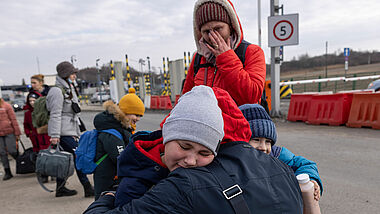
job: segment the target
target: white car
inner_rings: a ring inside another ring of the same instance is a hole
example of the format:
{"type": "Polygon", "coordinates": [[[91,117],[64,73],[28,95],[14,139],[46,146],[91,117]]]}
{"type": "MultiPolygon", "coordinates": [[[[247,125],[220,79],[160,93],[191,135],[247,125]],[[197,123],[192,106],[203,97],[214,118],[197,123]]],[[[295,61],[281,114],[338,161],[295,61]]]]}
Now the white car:
{"type": "Polygon", "coordinates": [[[111,99],[110,94],[108,92],[102,91],[103,92],[98,92],[94,93],[90,99],[90,102],[93,103],[102,102],[100,101],[104,102],[111,99]]]}

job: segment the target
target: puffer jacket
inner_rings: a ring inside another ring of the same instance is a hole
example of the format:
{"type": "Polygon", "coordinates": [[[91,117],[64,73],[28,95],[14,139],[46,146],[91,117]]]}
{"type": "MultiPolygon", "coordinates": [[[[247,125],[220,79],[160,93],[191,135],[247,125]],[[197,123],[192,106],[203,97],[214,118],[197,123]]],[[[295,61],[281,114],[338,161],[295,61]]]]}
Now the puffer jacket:
{"type": "MultiPolygon", "coordinates": [[[[298,183],[291,169],[277,159],[256,150],[247,143],[251,136],[250,128],[248,123],[228,93],[220,89],[213,88],[223,115],[226,135],[221,145],[217,156],[214,161],[220,164],[242,190],[242,194],[251,212],[260,214],[273,213],[302,213],[302,198],[298,183]]],[[[197,168],[177,168],[164,179],[157,183],[153,188],[138,199],[133,200],[122,206],[114,208],[114,197],[106,195],[93,203],[84,213],[190,213],[210,214],[217,213],[234,213],[229,201],[223,196],[222,189],[208,167],[199,167],[197,168]]],[[[140,153],[133,153],[129,155],[137,157],[134,163],[129,169],[144,173],[143,168],[139,163],[146,163],[144,159],[140,159],[141,155],[134,155],[140,153]]],[[[138,145],[143,145],[137,141],[127,146],[138,145]]],[[[155,153],[149,152],[144,154],[146,158],[155,153]]],[[[149,140],[143,144],[156,144],[149,140]]],[[[159,167],[150,167],[145,170],[153,170],[159,167]]]]}
{"type": "MultiPolygon", "coordinates": [[[[232,45],[231,50],[225,52],[216,57],[214,66],[204,67],[199,69],[195,77],[194,76],[194,56],[193,58],[188,71],[183,89],[183,94],[191,90],[194,86],[201,85],[205,85],[212,87],[218,87],[224,89],[230,94],[237,104],[238,106],[249,103],[257,103],[260,99],[262,94],[266,76],[266,68],[264,52],[259,46],[252,44],[248,46],[245,55],[245,63],[243,65],[238,56],[234,52],[241,43],[243,39],[243,33],[241,24],[233,6],[229,0],[213,0],[224,7],[229,15],[234,34],[233,38],[235,42],[232,45]],[[205,83],[205,74],[207,70],[207,74],[206,85],[205,83]]],[[[204,51],[201,47],[199,42],[201,38],[201,33],[196,24],[195,18],[193,21],[194,37],[197,48],[197,53],[202,55],[200,64],[207,64],[204,51]]],[[[196,11],[198,7],[208,0],[199,0],[195,6],[194,11],[196,11]]]]}
{"type": "Polygon", "coordinates": [[[19,126],[13,109],[11,105],[3,100],[4,99],[0,98],[0,136],[5,136],[11,134],[15,134],[13,135],[18,136],[21,134],[19,126]]]}
{"type": "Polygon", "coordinates": [[[95,128],[99,131],[109,129],[114,129],[118,131],[123,137],[122,141],[117,137],[111,134],[102,132],[99,133],[97,143],[95,160],[98,160],[107,153],[109,155],[96,167],[94,174],[94,179],[95,197],[96,199],[100,196],[101,192],[109,190],[115,190],[115,188],[118,184],[119,180],[115,178],[117,174],[117,158],[121,152],[122,152],[129,141],[129,137],[131,136],[130,121],[125,118],[125,114],[120,110],[118,106],[111,101],[108,101],[103,104],[105,111],[100,113],[95,116],[94,120],[94,124],[95,128]]]}
{"type": "Polygon", "coordinates": [[[323,187],[321,179],[318,172],[317,164],[314,162],[305,158],[302,156],[297,156],[287,149],[287,148],[274,145],[273,144],[270,155],[277,158],[292,168],[296,176],[303,173],[308,174],[311,180],[315,180],[319,185],[321,194],[323,193],[323,187]]]}
{"type": "Polygon", "coordinates": [[[56,87],[51,87],[46,98],[46,106],[48,111],[50,112],[50,116],[48,124],[48,136],[58,138],[61,136],[80,136],[79,121],[79,114],[75,113],[72,109],[72,103],[79,103],[78,97],[75,89],[68,84],[65,80],[58,76],[56,78],[56,87]],[[72,95],[72,98],[69,97],[70,91],[72,95]]]}

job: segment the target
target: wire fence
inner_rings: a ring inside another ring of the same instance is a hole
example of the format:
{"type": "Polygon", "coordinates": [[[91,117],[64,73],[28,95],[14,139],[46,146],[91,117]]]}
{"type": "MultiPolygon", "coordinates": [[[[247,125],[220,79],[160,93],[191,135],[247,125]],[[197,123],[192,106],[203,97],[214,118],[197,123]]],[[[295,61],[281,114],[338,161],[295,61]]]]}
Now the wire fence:
{"type": "MultiPolygon", "coordinates": [[[[368,85],[375,79],[365,79],[367,80],[347,81],[339,81],[329,82],[315,83],[311,83],[291,85],[293,93],[314,92],[319,92],[330,91],[334,92],[341,91],[356,90],[367,89],[368,85]]],[[[319,79],[324,78],[320,75],[308,75],[307,77],[303,76],[293,78],[283,79],[280,81],[296,81],[300,80],[319,79]]],[[[345,78],[358,77],[365,76],[380,75],[380,70],[375,72],[367,72],[351,74],[347,74],[345,78]]],[[[330,75],[329,78],[337,77],[341,77],[345,75],[330,75]]]]}

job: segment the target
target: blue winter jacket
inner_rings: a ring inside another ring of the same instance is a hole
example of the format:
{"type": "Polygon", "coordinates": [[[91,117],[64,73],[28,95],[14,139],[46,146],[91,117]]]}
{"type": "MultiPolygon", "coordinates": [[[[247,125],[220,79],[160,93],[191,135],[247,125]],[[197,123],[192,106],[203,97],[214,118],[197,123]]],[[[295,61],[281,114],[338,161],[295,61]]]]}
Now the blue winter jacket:
{"type": "Polygon", "coordinates": [[[319,175],[316,163],[307,159],[302,156],[297,156],[291,152],[286,148],[273,145],[272,148],[270,155],[277,158],[292,168],[296,176],[297,175],[302,174],[304,173],[309,175],[310,179],[314,180],[318,183],[320,187],[321,193],[322,195],[323,189],[322,182],[319,175]]]}
{"type": "MultiPolygon", "coordinates": [[[[216,159],[226,171],[242,189],[242,193],[251,213],[259,214],[278,213],[290,213],[294,214],[301,213],[303,204],[301,194],[298,183],[292,170],[286,165],[278,159],[256,150],[248,144],[244,142],[230,142],[221,145],[218,155],[216,159]]],[[[229,202],[222,193],[223,190],[211,172],[205,167],[197,168],[179,168],[170,173],[168,177],[162,180],[140,198],[132,200],[127,204],[120,207],[114,208],[114,197],[110,196],[102,196],[87,209],[84,213],[172,213],[205,214],[234,213],[234,212],[229,202]]]]}

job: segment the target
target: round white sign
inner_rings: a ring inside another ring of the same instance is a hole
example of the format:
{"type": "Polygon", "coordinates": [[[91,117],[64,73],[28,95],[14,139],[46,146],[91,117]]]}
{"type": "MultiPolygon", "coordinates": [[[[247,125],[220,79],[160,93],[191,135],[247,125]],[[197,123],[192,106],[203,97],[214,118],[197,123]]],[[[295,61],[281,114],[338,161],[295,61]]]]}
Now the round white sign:
{"type": "Polygon", "coordinates": [[[274,35],[277,40],[284,41],[288,40],[292,36],[294,32],[294,28],[292,24],[292,23],[287,20],[282,20],[278,22],[277,22],[274,27],[273,32],[274,35]]]}

